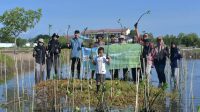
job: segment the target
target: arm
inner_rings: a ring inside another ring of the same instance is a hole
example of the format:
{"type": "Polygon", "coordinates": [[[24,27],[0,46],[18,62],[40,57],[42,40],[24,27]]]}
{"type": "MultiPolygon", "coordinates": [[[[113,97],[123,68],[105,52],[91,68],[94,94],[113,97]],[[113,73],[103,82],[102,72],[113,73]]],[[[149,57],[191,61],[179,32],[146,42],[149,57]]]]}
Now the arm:
{"type": "Polygon", "coordinates": [[[139,44],[140,42],[140,35],[138,29],[138,23],[137,23],[133,26],[135,27],[136,36],[136,40],[139,44]]]}
{"type": "Polygon", "coordinates": [[[91,59],[93,65],[96,65],[96,57],[95,60],[92,58],[91,59]]]}
{"type": "Polygon", "coordinates": [[[35,49],[35,46],[33,50],[33,55],[31,56],[35,57],[37,53],[35,49]]]}
{"type": "Polygon", "coordinates": [[[67,44],[67,48],[70,49],[72,48],[72,41],[70,39],[70,43],[65,43],[67,44]]]}
{"type": "Polygon", "coordinates": [[[110,64],[111,60],[111,57],[110,56],[106,56],[108,57],[104,58],[104,61],[108,64],[110,64]]]}

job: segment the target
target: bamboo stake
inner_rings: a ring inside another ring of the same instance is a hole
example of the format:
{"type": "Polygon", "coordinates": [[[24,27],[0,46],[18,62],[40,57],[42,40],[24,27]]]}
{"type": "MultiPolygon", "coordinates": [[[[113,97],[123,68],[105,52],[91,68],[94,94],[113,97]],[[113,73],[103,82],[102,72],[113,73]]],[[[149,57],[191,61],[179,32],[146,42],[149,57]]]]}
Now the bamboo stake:
{"type": "MultiPolygon", "coordinates": [[[[34,112],[34,106],[35,94],[35,90],[33,86],[32,85],[33,90],[32,91],[32,112],[34,112]]],[[[35,60],[34,63],[34,79],[36,79],[35,76],[36,78],[35,74],[36,70],[35,69],[35,60]]]]}
{"type": "MultiPolygon", "coordinates": [[[[8,93],[7,84],[7,71],[6,66],[7,68],[6,61],[6,56],[5,54],[4,61],[4,68],[5,74],[4,72],[5,77],[4,75],[5,79],[5,86],[6,92],[5,90],[6,100],[6,104],[8,102],[7,97],[8,99],[7,91],[8,93]]],[[[7,108],[6,107],[6,112],[7,112],[7,108]]]]}
{"type": "Polygon", "coordinates": [[[193,89],[193,82],[194,68],[195,62],[193,62],[193,64],[191,76],[190,88],[190,92],[191,100],[190,101],[191,105],[190,103],[191,109],[191,111],[194,112],[194,105],[193,96],[194,98],[193,89]]]}
{"type": "MultiPolygon", "coordinates": [[[[136,101],[135,108],[135,112],[138,112],[138,103],[139,89],[139,77],[138,70],[136,70],[136,80],[137,78],[136,83],[136,101]]],[[[137,69],[137,66],[136,67],[137,69]]]]}
{"type": "Polygon", "coordinates": [[[19,102],[19,106],[18,104],[20,112],[21,111],[20,108],[21,110],[20,99],[19,86],[19,76],[18,71],[18,67],[17,63],[18,65],[17,60],[16,53],[14,56],[15,63],[15,67],[17,78],[17,97],[19,102]]]}

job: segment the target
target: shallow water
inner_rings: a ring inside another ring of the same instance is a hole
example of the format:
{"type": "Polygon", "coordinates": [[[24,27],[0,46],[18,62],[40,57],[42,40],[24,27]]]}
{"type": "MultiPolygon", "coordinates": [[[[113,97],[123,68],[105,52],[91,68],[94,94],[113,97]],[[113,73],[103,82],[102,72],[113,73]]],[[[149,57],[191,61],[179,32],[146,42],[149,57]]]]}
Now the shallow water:
{"type": "MultiPolygon", "coordinates": [[[[187,67],[185,67],[186,71],[187,71],[187,75],[184,74],[184,69],[180,69],[180,76],[182,79],[186,78],[187,80],[181,80],[179,85],[180,85],[179,89],[178,89],[180,93],[180,97],[179,97],[180,103],[178,104],[173,104],[176,105],[181,105],[180,110],[184,112],[188,112],[192,111],[193,108],[195,112],[196,110],[197,112],[197,106],[199,106],[200,104],[200,86],[199,88],[200,82],[200,68],[199,70],[200,64],[200,60],[187,60],[187,67]],[[192,72],[193,70],[193,74],[192,76],[192,72]],[[191,82],[192,79],[192,84],[191,82]]],[[[32,89],[35,84],[34,83],[34,71],[32,71],[19,75],[19,86],[20,96],[23,96],[23,91],[24,90],[25,95],[24,96],[31,96],[33,92],[32,89]],[[24,88],[26,89],[22,89],[23,88],[24,88]]],[[[7,96],[8,102],[13,101],[14,98],[17,98],[16,94],[17,92],[17,83],[16,81],[17,79],[16,74],[12,79],[7,81],[7,88],[8,98],[7,96]]],[[[1,84],[0,87],[0,104],[6,102],[6,97],[5,92],[6,94],[6,88],[5,84],[1,84]]],[[[60,74],[62,70],[62,78],[69,78],[69,72],[65,72],[69,70],[69,66],[65,65],[64,65],[60,72],[60,74]]],[[[152,84],[156,86],[158,85],[158,81],[156,72],[154,68],[152,70],[152,84]]],[[[31,111],[31,102],[30,104],[31,99],[24,101],[24,111],[31,111]]],[[[15,107],[11,105],[12,106],[8,106],[8,108],[4,108],[0,107],[0,112],[8,111],[15,111],[16,109],[15,107]]],[[[170,102],[167,98],[166,103],[166,107],[167,111],[170,107],[170,103],[174,102],[170,102]]],[[[167,91],[172,91],[172,89],[170,83],[169,83],[169,87],[167,91]]],[[[81,107],[81,111],[85,111],[88,109],[85,107],[81,107]]],[[[169,72],[166,76],[168,81],[169,82],[170,73],[169,72]]],[[[109,74],[107,74],[107,78],[111,78],[109,74]]],[[[69,109],[65,109],[64,111],[69,111],[69,109]]],[[[184,68],[182,64],[180,68],[184,68]]],[[[120,74],[122,74],[122,70],[121,69],[120,74]]],[[[122,75],[119,76],[122,77],[122,75]]],[[[131,73],[130,76],[131,78],[131,73]]],[[[114,110],[117,111],[119,110],[114,110]]]]}

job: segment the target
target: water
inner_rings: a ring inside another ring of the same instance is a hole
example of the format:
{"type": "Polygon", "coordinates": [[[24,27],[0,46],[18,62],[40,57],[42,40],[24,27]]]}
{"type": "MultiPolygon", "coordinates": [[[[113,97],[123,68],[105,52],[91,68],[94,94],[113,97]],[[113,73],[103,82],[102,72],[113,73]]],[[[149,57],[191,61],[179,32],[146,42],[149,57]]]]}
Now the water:
{"type": "MultiPolygon", "coordinates": [[[[180,100],[180,106],[181,104],[180,110],[185,112],[189,112],[193,110],[194,108],[194,111],[197,111],[197,106],[199,106],[200,104],[200,86],[199,88],[200,82],[200,68],[199,70],[200,64],[200,60],[187,60],[187,74],[185,75],[183,75],[184,70],[180,70],[181,79],[185,77],[188,80],[182,81],[180,83],[180,89],[179,87],[180,95],[179,99],[177,99],[177,101],[180,100]],[[193,73],[193,78],[192,75],[192,71],[193,73]],[[191,82],[192,80],[192,84],[191,82]]],[[[27,111],[31,111],[31,102],[32,96],[31,98],[33,91],[33,86],[35,85],[34,78],[34,71],[30,71],[19,75],[19,81],[20,95],[22,98],[23,94],[23,86],[25,89],[24,96],[27,101],[24,101],[24,110],[27,111]]],[[[14,99],[14,97],[17,98],[16,93],[17,89],[17,85],[16,78],[17,80],[16,74],[12,79],[7,81],[7,88],[8,98],[8,102],[12,102],[14,99]]],[[[0,104],[6,102],[6,97],[5,92],[6,94],[6,88],[5,84],[1,84],[0,87],[0,104]]],[[[65,65],[64,65],[60,72],[62,71],[62,78],[69,78],[69,72],[65,72],[70,70],[69,66],[65,65]]],[[[154,68],[152,70],[152,84],[156,86],[158,85],[158,81],[156,72],[154,68]]],[[[11,111],[15,111],[16,107],[12,105],[7,108],[4,108],[0,107],[0,112],[11,111]]],[[[168,107],[170,104],[170,102],[167,98],[166,105],[167,107],[165,108],[170,108],[168,107]]],[[[82,107],[81,110],[82,111],[86,111],[86,107],[82,107]]],[[[169,83],[169,87],[168,91],[172,91],[172,90],[169,83]]],[[[110,77],[108,73],[106,77],[110,77]]],[[[121,73],[123,71],[120,71],[120,75],[121,73]]],[[[169,74],[166,76],[169,77],[169,74]]],[[[170,80],[167,77],[168,81],[170,80]]],[[[68,109],[64,110],[67,111],[68,109]]]]}

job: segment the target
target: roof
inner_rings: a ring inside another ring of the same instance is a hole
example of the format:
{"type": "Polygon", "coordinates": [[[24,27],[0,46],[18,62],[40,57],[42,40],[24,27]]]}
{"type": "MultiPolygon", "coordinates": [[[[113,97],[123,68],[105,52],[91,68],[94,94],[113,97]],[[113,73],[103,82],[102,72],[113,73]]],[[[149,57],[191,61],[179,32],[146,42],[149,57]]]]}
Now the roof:
{"type": "MultiPolygon", "coordinates": [[[[105,33],[116,33],[125,32],[130,29],[127,28],[125,29],[106,29],[92,30],[88,30],[84,33],[87,34],[92,34],[105,33]]],[[[85,32],[81,32],[82,34],[85,32]]]]}

